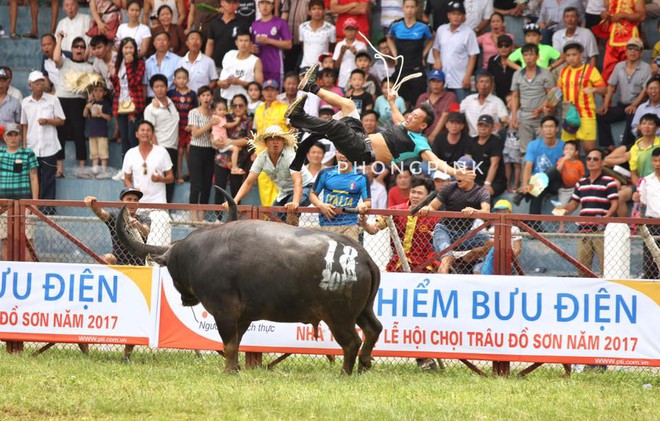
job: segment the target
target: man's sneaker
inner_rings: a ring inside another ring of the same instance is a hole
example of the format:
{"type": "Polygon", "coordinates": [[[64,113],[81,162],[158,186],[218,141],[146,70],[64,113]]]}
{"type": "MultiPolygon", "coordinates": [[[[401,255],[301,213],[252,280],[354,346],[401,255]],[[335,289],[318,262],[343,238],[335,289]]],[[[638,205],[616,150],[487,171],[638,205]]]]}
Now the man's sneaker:
{"type": "Polygon", "coordinates": [[[307,99],[307,95],[302,95],[294,100],[294,101],[287,109],[284,116],[286,118],[291,118],[291,116],[301,115],[304,114],[304,106],[307,99]]]}
{"type": "Polygon", "coordinates": [[[311,66],[303,76],[298,86],[299,90],[307,92],[311,92],[312,86],[316,85],[317,73],[319,65],[320,64],[316,63],[311,66]]]}

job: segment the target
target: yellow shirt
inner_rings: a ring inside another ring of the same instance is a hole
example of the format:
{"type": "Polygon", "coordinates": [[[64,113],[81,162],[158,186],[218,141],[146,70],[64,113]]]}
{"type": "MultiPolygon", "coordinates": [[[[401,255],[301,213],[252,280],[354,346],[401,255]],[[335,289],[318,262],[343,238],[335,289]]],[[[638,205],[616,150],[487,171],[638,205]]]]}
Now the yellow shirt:
{"type": "Polygon", "coordinates": [[[644,177],[653,172],[653,168],[651,162],[651,153],[654,148],[660,146],[660,137],[655,137],[653,144],[651,146],[641,149],[639,145],[643,138],[637,140],[630,150],[630,156],[629,165],[631,171],[636,171],[639,177],[644,177]]]}
{"type": "Polygon", "coordinates": [[[591,87],[602,87],[606,85],[599,71],[594,67],[590,65],[584,65],[576,69],[569,66],[565,67],[561,72],[558,81],[558,87],[562,90],[563,100],[574,104],[581,118],[586,119],[596,119],[596,107],[594,95],[584,93],[584,88],[591,87]]]}
{"type": "MultiPolygon", "coordinates": [[[[255,110],[254,127],[258,133],[264,130],[271,125],[279,125],[282,129],[286,131],[290,130],[286,123],[284,115],[288,107],[287,105],[278,101],[273,101],[267,109],[265,103],[260,104],[255,110]]],[[[258,178],[259,194],[262,206],[270,206],[275,200],[278,194],[278,190],[275,184],[265,173],[261,173],[258,178]]],[[[258,154],[262,152],[264,148],[257,148],[256,153],[258,154]]]]}

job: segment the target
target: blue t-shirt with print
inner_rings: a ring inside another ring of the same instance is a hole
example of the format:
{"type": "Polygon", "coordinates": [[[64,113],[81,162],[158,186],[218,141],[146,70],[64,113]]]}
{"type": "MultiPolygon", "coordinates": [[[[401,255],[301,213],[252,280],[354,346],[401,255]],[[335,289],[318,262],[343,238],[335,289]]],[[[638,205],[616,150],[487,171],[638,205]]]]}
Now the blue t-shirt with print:
{"type": "Polygon", "coordinates": [[[544,172],[550,168],[554,168],[561,157],[563,156],[564,142],[558,139],[556,143],[552,148],[546,145],[543,139],[540,138],[533,141],[528,144],[525,159],[526,162],[533,162],[532,176],[533,174],[544,172]]]}
{"type": "MultiPolygon", "coordinates": [[[[338,208],[355,208],[360,199],[366,200],[370,198],[370,189],[368,181],[365,175],[351,171],[347,173],[340,173],[337,166],[323,169],[318,175],[314,185],[314,191],[319,196],[323,191],[323,202],[338,208]]],[[[323,214],[319,214],[319,221],[321,226],[337,226],[356,225],[358,221],[358,215],[352,214],[338,214],[332,220],[328,220],[323,214]]]]}

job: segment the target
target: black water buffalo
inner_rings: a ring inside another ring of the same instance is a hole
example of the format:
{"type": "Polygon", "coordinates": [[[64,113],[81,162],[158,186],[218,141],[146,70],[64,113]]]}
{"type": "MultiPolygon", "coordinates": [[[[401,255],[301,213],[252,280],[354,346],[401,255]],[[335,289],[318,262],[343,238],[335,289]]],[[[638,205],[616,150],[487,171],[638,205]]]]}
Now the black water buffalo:
{"type": "Polygon", "coordinates": [[[359,358],[359,370],[370,368],[372,350],[383,327],[372,310],[380,282],[380,273],[376,264],[360,244],[343,235],[295,227],[279,223],[256,220],[237,221],[236,205],[227,193],[222,191],[231,205],[227,223],[217,227],[195,230],[184,239],[165,247],[146,245],[133,238],[126,228],[125,207],[117,219],[117,235],[128,250],[141,258],[149,254],[156,263],[167,267],[184,306],[194,306],[200,302],[214,318],[224,346],[226,373],[238,370],[238,348],[243,335],[254,320],[312,323],[316,329],[319,321],[325,321],[343,351],[344,356],[343,371],[351,375],[362,342],[355,329],[356,323],[363,329],[365,339],[359,358]]]}

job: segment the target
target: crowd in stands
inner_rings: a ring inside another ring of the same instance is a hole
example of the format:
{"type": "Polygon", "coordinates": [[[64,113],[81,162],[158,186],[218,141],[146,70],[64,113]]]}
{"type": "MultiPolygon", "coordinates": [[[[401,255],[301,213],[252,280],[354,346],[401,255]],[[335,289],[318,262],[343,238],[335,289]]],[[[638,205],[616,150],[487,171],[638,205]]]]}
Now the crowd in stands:
{"type": "MultiPolygon", "coordinates": [[[[427,181],[437,181],[438,197],[423,210],[490,211],[500,195],[510,193],[516,205],[529,202],[529,214],[542,214],[546,198],[559,193],[558,215],[576,210],[588,217],[630,216],[629,201],[647,217],[660,217],[660,202],[655,187],[660,173],[660,45],[655,45],[650,63],[642,59],[646,41],[639,25],[660,14],[660,6],[640,0],[532,0],[525,2],[502,0],[373,0],[89,0],[88,9],[81,9],[77,0],[63,0],[64,19],[57,22],[58,1],[53,0],[51,33],[41,35],[42,66],[28,75],[29,96],[23,98],[8,67],[0,68],[0,126],[20,125],[21,147],[31,149],[38,162],[38,199],[57,199],[56,178],[78,175],[109,179],[109,142],[120,141],[123,159],[124,186],[141,190],[143,203],[171,202],[176,186],[190,181],[190,204],[207,204],[211,199],[212,185],[228,186],[238,202],[257,184],[262,205],[319,206],[321,226],[363,226],[367,232],[377,232],[385,222],[345,217],[332,224],[337,206],[409,209],[434,188],[427,181]],[[458,165],[475,174],[454,180],[413,157],[394,167],[369,165],[361,170],[367,181],[347,177],[346,157],[329,140],[318,137],[306,156],[305,166],[293,172],[296,144],[310,134],[294,131],[286,114],[304,96],[304,113],[326,120],[342,117],[358,120],[365,136],[392,129],[419,108],[430,121],[418,135],[427,140],[426,148],[451,167],[458,165]],[[319,88],[352,100],[357,114],[347,117],[339,107],[314,94],[319,88]],[[78,172],[64,167],[64,141],[74,141],[78,172]],[[506,28],[507,18],[524,21],[524,39],[516,39],[506,28]],[[612,123],[626,122],[622,138],[613,137],[612,123]],[[317,88],[303,92],[311,68],[317,88]],[[373,28],[372,10],[380,7],[380,27],[373,28]],[[355,188],[350,194],[336,194],[346,182],[355,188]],[[394,83],[409,75],[416,76],[397,87],[394,83]]],[[[3,175],[0,197],[18,199],[36,196],[30,184],[16,178],[22,189],[10,187],[3,171],[17,171],[7,158],[16,148],[0,148],[3,175]]],[[[433,247],[437,254],[468,229],[424,221],[434,226],[433,247]]],[[[10,37],[16,39],[17,0],[10,1],[10,37]]],[[[602,244],[584,242],[584,261],[602,252],[602,244]]],[[[31,0],[32,29],[22,37],[37,38],[37,2],[31,0]]],[[[488,238],[475,237],[474,244],[483,257],[489,250],[488,238]]],[[[437,265],[445,273],[454,258],[447,253],[437,265]]],[[[602,231],[601,224],[580,225],[580,232],[602,231]]],[[[510,202],[498,208],[511,210],[510,202]]]]}

